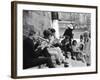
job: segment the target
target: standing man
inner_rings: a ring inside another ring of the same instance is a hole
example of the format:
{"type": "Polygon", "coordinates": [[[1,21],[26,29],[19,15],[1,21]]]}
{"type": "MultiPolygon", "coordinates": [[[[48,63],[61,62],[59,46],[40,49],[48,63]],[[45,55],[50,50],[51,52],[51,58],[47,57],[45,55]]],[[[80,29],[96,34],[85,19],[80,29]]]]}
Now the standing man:
{"type": "Polygon", "coordinates": [[[73,32],[72,34],[73,28],[72,24],[69,24],[66,28],[65,32],[64,32],[63,36],[65,36],[66,37],[64,38],[69,37],[69,42],[71,46],[71,41],[73,37],[73,32]]]}

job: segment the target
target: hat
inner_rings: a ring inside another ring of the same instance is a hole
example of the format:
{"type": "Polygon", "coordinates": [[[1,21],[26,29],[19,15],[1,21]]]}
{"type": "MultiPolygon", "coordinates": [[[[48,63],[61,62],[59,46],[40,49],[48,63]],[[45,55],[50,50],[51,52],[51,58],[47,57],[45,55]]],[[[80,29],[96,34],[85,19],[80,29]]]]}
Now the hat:
{"type": "Polygon", "coordinates": [[[73,29],[73,25],[71,24],[66,25],[71,29],[73,29]]]}

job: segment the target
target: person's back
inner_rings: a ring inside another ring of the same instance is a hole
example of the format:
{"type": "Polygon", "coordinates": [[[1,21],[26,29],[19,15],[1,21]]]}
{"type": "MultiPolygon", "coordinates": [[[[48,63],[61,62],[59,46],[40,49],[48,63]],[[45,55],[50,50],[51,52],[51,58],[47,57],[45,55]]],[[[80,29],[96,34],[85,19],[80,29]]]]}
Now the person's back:
{"type": "Polygon", "coordinates": [[[27,38],[24,40],[23,41],[23,63],[24,65],[22,66],[27,66],[25,65],[31,63],[32,60],[34,56],[33,55],[34,52],[33,47],[33,41],[31,39],[27,38]]]}

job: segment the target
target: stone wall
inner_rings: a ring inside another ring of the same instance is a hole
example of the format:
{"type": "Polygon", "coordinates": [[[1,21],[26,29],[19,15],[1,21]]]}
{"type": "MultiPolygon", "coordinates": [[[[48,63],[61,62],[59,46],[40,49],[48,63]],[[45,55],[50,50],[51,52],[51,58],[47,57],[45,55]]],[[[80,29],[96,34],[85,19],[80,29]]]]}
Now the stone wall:
{"type": "MultiPolygon", "coordinates": [[[[48,28],[51,27],[53,27],[53,23],[52,19],[51,12],[43,11],[38,11],[34,10],[36,11],[31,10],[33,11],[29,10],[23,10],[23,32],[25,36],[27,36],[30,30],[35,30],[33,31],[39,32],[37,33],[41,36],[43,36],[43,31],[48,28]]],[[[87,30],[91,32],[91,14],[89,13],[82,13],[68,12],[58,12],[58,25],[59,31],[60,33],[58,34],[62,35],[64,32],[65,28],[67,25],[67,24],[71,23],[75,23],[72,25],[74,26],[76,30],[87,30]],[[62,23],[59,22],[64,22],[62,23]]],[[[55,16],[52,17],[55,18],[55,16]]],[[[57,28],[56,31],[57,33],[57,28]]]]}
{"type": "Polygon", "coordinates": [[[25,36],[27,36],[30,30],[35,30],[33,31],[38,32],[39,35],[42,36],[43,30],[47,29],[47,28],[51,27],[51,13],[50,12],[40,11],[34,11],[28,10],[24,10],[23,13],[23,32],[25,36]]]}

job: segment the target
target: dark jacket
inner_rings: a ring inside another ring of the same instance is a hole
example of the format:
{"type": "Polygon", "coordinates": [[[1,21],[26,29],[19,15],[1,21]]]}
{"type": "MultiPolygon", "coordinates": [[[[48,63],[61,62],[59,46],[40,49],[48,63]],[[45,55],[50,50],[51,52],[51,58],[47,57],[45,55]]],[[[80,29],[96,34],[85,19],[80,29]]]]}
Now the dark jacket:
{"type": "Polygon", "coordinates": [[[73,34],[72,33],[73,29],[67,28],[69,29],[66,29],[63,35],[64,36],[70,36],[68,37],[73,38],[73,34]]]}
{"type": "Polygon", "coordinates": [[[43,61],[43,59],[41,59],[40,61],[39,56],[43,56],[45,58],[46,57],[50,57],[50,55],[45,47],[44,50],[40,50],[42,49],[40,48],[37,49],[37,48],[39,44],[38,41],[35,45],[33,42],[34,41],[29,38],[25,38],[23,41],[23,67],[24,69],[27,68],[38,65],[44,63],[48,62],[47,61],[43,61]],[[41,60],[42,60],[42,61],[41,62],[41,60]]]}
{"type": "MultiPolygon", "coordinates": [[[[23,64],[27,64],[28,63],[29,64],[30,62],[31,64],[33,59],[38,57],[40,55],[36,54],[35,50],[37,45],[35,45],[33,44],[33,40],[32,40],[29,38],[25,38],[23,41],[23,64]]],[[[40,50],[39,49],[37,53],[40,53],[42,51],[40,50]]]]}

